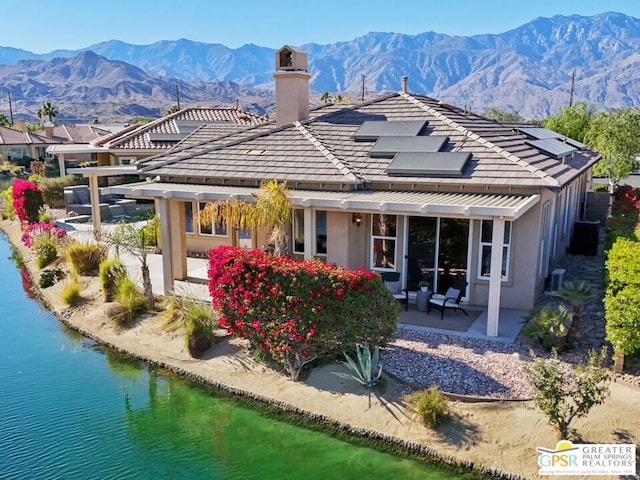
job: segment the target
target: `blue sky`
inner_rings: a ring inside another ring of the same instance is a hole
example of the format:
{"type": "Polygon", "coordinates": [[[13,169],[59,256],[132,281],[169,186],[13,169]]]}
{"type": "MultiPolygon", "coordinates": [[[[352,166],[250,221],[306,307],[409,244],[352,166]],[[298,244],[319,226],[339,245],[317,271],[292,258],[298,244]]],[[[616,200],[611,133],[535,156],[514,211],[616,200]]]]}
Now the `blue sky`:
{"type": "Polygon", "coordinates": [[[241,0],[236,2],[227,0],[108,0],[103,2],[82,0],[32,0],[28,2],[4,1],[0,13],[0,46],[18,48],[38,53],[45,53],[58,49],[77,49],[113,39],[139,45],[182,38],[208,43],[219,43],[235,48],[248,43],[274,48],[287,44],[296,46],[311,42],[324,44],[350,40],[372,31],[414,34],[429,31],[466,36],[484,33],[502,33],[539,17],[575,14],[589,16],[611,10],[640,18],[640,0],[459,0],[455,2],[435,0],[241,0]]]}

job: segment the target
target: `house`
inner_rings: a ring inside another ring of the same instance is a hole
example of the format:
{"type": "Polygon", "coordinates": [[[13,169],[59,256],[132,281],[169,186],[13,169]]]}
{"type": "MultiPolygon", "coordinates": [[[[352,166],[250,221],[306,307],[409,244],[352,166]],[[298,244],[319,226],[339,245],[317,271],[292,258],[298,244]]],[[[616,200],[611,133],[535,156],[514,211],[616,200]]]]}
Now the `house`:
{"type": "MultiPolygon", "coordinates": [[[[43,130],[29,131],[24,120],[17,120],[14,128],[0,126],[0,153],[5,159],[29,169],[30,161],[37,160],[52,161],[53,157],[48,151],[48,149],[66,145],[86,144],[110,132],[93,125],[80,125],[65,124],[55,125],[47,123],[43,130]]],[[[91,160],[90,156],[84,156],[81,161],[91,160]]]]}
{"type": "Polygon", "coordinates": [[[137,162],[138,172],[148,181],[113,187],[113,192],[132,197],[154,198],[160,215],[165,291],[171,291],[175,279],[187,279],[186,259],[188,251],[205,251],[222,244],[267,248],[266,232],[241,231],[233,225],[217,224],[206,230],[194,220],[198,211],[209,201],[229,199],[253,200],[262,179],[287,180],[294,212],[291,230],[290,254],[302,258],[318,257],[327,262],[383,272],[400,272],[403,285],[415,290],[419,281],[426,280],[439,292],[457,278],[468,282],[463,301],[469,304],[488,306],[487,336],[497,336],[501,308],[530,309],[543,290],[555,262],[567,252],[574,222],[581,217],[594,163],[601,157],[578,142],[545,129],[529,125],[500,123],[423,95],[409,93],[405,77],[401,91],[355,105],[333,104],[310,111],[306,54],[288,45],[276,52],[276,120],[220,135],[211,125],[203,125],[169,151],[137,162]]]}
{"type": "Polygon", "coordinates": [[[222,135],[249,126],[266,122],[265,118],[244,111],[237,106],[233,108],[187,107],[144,124],[134,124],[120,130],[91,141],[89,147],[95,152],[99,167],[110,167],[124,165],[133,165],[141,159],[165,152],[175,146],[195,130],[205,124],[213,125],[212,129],[222,135]]]}

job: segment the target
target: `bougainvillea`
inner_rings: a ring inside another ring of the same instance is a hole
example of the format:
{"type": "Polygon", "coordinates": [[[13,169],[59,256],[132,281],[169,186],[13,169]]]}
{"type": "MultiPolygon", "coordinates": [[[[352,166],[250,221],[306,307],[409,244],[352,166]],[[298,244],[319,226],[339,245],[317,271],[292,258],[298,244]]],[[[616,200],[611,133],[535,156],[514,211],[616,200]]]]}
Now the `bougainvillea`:
{"type": "Polygon", "coordinates": [[[13,184],[12,195],[14,209],[23,228],[30,224],[38,222],[39,217],[39,213],[44,203],[42,193],[37,185],[26,180],[16,179],[13,184]]]}
{"type": "Polygon", "coordinates": [[[297,379],[303,367],[315,359],[332,355],[351,348],[355,343],[367,341],[373,347],[383,345],[394,332],[399,316],[399,306],[390,294],[377,274],[360,268],[356,270],[325,264],[319,261],[299,261],[286,257],[274,257],[261,251],[222,246],[210,251],[209,287],[214,308],[222,315],[218,323],[229,332],[247,339],[255,347],[269,352],[272,357],[285,368],[293,380],[297,379]]]}
{"type": "Polygon", "coordinates": [[[41,221],[36,223],[33,223],[27,226],[25,231],[21,237],[21,240],[24,245],[30,248],[33,247],[34,239],[40,236],[52,236],[61,241],[66,235],[66,231],[56,226],[54,221],[45,222],[41,221]]]}

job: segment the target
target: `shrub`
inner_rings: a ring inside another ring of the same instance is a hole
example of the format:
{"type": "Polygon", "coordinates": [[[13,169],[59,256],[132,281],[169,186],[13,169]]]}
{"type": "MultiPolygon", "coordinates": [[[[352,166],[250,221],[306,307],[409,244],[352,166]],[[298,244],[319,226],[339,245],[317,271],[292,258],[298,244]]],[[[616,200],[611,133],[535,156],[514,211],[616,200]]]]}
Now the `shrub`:
{"type": "Polygon", "coordinates": [[[81,183],[80,179],[74,175],[67,175],[63,177],[42,177],[38,180],[37,185],[41,189],[44,203],[53,208],[64,207],[64,187],[76,185],[81,183]]]}
{"type": "Polygon", "coordinates": [[[12,195],[14,209],[23,227],[38,221],[38,216],[43,204],[42,192],[34,183],[20,179],[16,179],[13,184],[12,195]]]}
{"type": "Polygon", "coordinates": [[[186,328],[186,346],[191,356],[199,359],[210,346],[215,337],[216,322],[211,307],[202,303],[194,302],[187,302],[185,305],[184,316],[184,320],[186,328]]]}
{"type": "Polygon", "coordinates": [[[625,355],[632,355],[640,350],[640,318],[638,314],[640,310],[640,284],[635,283],[625,286],[615,294],[609,293],[604,297],[604,302],[606,321],[606,338],[613,346],[616,354],[625,355]]]}
{"type": "Polygon", "coordinates": [[[38,283],[41,288],[47,288],[52,286],[64,277],[65,273],[62,269],[58,268],[50,268],[52,269],[43,270],[40,274],[38,283]]]}
{"type": "Polygon", "coordinates": [[[117,290],[120,280],[126,276],[126,268],[120,260],[116,259],[104,259],[99,266],[99,277],[101,285],[101,289],[106,302],[112,301],[117,290]]]}
{"type": "Polygon", "coordinates": [[[158,246],[158,238],[160,231],[160,223],[159,216],[154,214],[147,221],[143,228],[140,229],[138,233],[141,237],[140,241],[144,244],[150,246],[158,246]]]}
{"type": "Polygon", "coordinates": [[[547,305],[532,310],[527,317],[528,322],[524,327],[522,331],[524,338],[537,339],[545,350],[550,351],[553,349],[561,350],[565,344],[565,340],[569,330],[571,318],[567,309],[564,305],[547,305]]]}
{"type": "Polygon", "coordinates": [[[121,327],[132,321],[140,314],[148,309],[148,306],[145,297],[139,288],[130,278],[125,276],[118,284],[115,296],[117,307],[111,310],[112,317],[117,327],[121,327]]]}
{"type": "Polygon", "coordinates": [[[448,419],[450,411],[447,399],[438,389],[435,385],[427,389],[414,392],[405,396],[404,400],[409,411],[426,427],[433,429],[448,419]]]}
{"type": "Polygon", "coordinates": [[[292,379],[296,380],[304,366],[315,359],[340,354],[346,346],[363,340],[373,347],[384,345],[394,332],[399,315],[399,305],[388,292],[379,275],[362,269],[355,270],[324,264],[319,261],[299,261],[286,257],[274,257],[258,250],[248,251],[240,248],[224,246],[210,251],[209,288],[214,308],[222,315],[218,323],[229,332],[249,340],[255,348],[268,350],[276,362],[283,366],[292,379]]]}
{"type": "Polygon", "coordinates": [[[78,304],[81,299],[81,287],[80,283],[76,277],[74,277],[65,285],[61,292],[61,301],[65,304],[71,306],[78,304]]]}
{"type": "Polygon", "coordinates": [[[375,348],[373,356],[370,351],[369,346],[366,341],[362,349],[356,344],[356,358],[357,362],[345,353],[344,355],[347,361],[342,363],[354,374],[349,374],[338,372],[332,372],[336,375],[342,378],[355,380],[362,385],[368,388],[372,388],[378,381],[382,374],[382,367],[379,363],[379,348],[375,348]]]}
{"type": "Polygon", "coordinates": [[[567,439],[569,427],[573,419],[586,416],[593,406],[602,404],[609,394],[609,386],[610,374],[600,366],[606,356],[606,349],[603,348],[600,355],[590,352],[588,363],[574,368],[567,366],[563,368],[555,355],[550,359],[535,359],[530,365],[525,365],[523,369],[531,385],[536,392],[533,399],[535,405],[547,418],[549,423],[556,431],[557,439],[567,439]]]}
{"type": "Polygon", "coordinates": [[[80,275],[85,275],[98,272],[100,264],[107,256],[107,248],[104,244],[74,242],[67,247],[66,252],[68,260],[70,263],[74,272],[80,275]]]}
{"type": "Polygon", "coordinates": [[[58,240],[63,240],[66,236],[66,231],[57,227],[53,221],[41,221],[29,225],[21,237],[22,243],[29,248],[33,247],[33,244],[36,237],[47,236],[55,237],[58,240]]]}
{"type": "Polygon", "coordinates": [[[14,207],[13,208],[12,185],[0,193],[0,218],[11,220],[15,220],[16,214],[14,207]]]}

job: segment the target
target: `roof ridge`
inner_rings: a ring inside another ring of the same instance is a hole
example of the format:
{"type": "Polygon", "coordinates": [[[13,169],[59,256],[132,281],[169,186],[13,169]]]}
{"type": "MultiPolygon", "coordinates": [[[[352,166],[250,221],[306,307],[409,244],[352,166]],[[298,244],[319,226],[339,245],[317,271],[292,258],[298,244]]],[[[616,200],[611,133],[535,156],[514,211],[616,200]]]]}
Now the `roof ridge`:
{"type": "Polygon", "coordinates": [[[347,178],[352,181],[363,181],[363,178],[359,175],[353,172],[351,168],[341,160],[334,154],[308,129],[304,125],[298,121],[294,122],[294,126],[303,136],[307,140],[321,153],[347,178]]]}
{"type": "Polygon", "coordinates": [[[461,125],[454,120],[431,107],[410,94],[403,92],[399,92],[400,96],[436,117],[466,136],[507,159],[555,187],[561,186],[558,181],[547,173],[535,167],[513,154],[475,133],[471,130],[461,125]]]}

